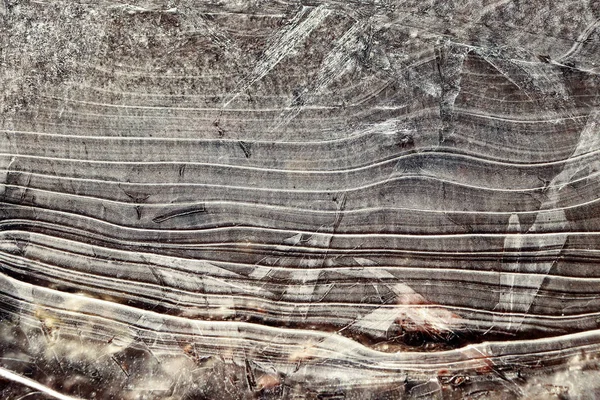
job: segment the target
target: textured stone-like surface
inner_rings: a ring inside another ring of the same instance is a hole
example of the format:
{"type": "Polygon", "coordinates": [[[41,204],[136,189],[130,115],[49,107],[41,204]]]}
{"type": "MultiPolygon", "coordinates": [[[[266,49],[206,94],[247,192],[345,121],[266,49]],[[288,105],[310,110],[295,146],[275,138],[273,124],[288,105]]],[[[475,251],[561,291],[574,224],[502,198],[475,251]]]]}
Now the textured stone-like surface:
{"type": "Polygon", "coordinates": [[[394,1],[138,1],[127,4],[110,2],[4,0],[0,5],[0,113],[0,398],[192,399],[233,399],[588,398],[600,395],[597,364],[600,353],[600,210],[598,201],[600,165],[600,4],[596,1],[560,2],[394,1]]]}

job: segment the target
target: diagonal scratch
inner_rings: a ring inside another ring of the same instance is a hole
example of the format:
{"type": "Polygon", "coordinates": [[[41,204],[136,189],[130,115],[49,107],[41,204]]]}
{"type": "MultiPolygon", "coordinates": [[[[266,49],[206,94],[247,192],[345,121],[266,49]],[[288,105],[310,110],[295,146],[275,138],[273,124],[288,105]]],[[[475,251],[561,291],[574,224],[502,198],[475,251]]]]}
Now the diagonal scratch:
{"type": "Polygon", "coordinates": [[[260,80],[265,76],[282,60],[307,38],[311,32],[323,22],[332,11],[321,5],[317,7],[312,7],[304,6],[296,15],[290,23],[288,27],[284,28],[277,33],[263,53],[254,69],[242,82],[239,86],[236,93],[227,100],[222,107],[227,107],[232,101],[256,82],[260,80]]]}
{"type": "Polygon", "coordinates": [[[346,70],[352,65],[356,54],[364,50],[366,46],[363,42],[360,35],[367,25],[363,22],[356,22],[353,26],[349,28],[343,36],[336,41],[332,49],[325,57],[321,64],[318,75],[306,94],[306,99],[301,99],[302,94],[297,95],[293,100],[291,105],[286,108],[270,130],[274,131],[282,126],[286,125],[298,115],[304,107],[314,102],[314,97],[322,92],[333,82],[341,76],[345,74],[346,70]]]}
{"type": "Polygon", "coordinates": [[[80,398],[64,395],[37,382],[31,379],[24,377],[2,367],[0,367],[0,377],[9,381],[21,384],[44,393],[45,394],[59,400],[81,400],[80,398]]]}

